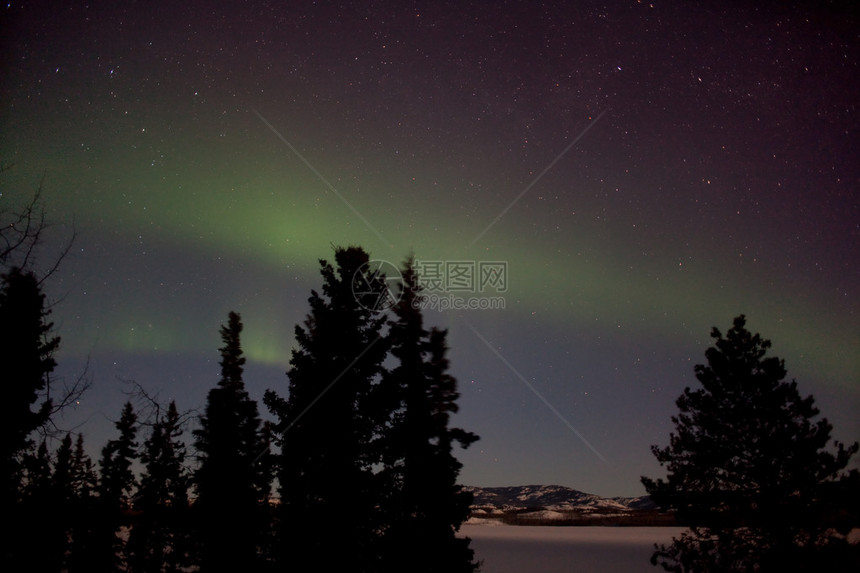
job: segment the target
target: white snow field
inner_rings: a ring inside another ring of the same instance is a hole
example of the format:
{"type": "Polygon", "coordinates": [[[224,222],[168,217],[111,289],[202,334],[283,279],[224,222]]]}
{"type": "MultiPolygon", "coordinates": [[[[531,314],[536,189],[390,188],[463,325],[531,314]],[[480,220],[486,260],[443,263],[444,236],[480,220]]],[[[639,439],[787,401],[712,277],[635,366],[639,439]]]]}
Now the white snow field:
{"type": "Polygon", "coordinates": [[[673,536],[679,536],[684,529],[679,527],[581,527],[520,526],[464,524],[459,534],[472,538],[471,546],[475,551],[476,559],[483,560],[482,573],[588,573],[592,572],[655,573],[663,569],[651,565],[649,559],[654,550],[654,543],[670,543],[673,536]]]}

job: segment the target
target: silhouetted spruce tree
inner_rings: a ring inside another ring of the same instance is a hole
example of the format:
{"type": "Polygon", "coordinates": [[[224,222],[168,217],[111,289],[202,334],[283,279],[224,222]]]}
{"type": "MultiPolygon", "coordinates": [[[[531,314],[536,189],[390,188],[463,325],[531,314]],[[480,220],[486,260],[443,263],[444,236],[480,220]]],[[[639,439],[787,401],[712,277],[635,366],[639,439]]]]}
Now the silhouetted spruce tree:
{"type": "Polygon", "coordinates": [[[263,422],[259,435],[259,451],[255,459],[259,478],[256,488],[261,509],[260,522],[261,526],[260,535],[258,542],[261,561],[259,571],[276,570],[277,558],[279,551],[276,533],[277,511],[277,504],[273,502],[273,482],[277,473],[277,457],[272,451],[275,425],[269,420],[263,422]]]}
{"type": "Polygon", "coordinates": [[[258,437],[258,443],[259,451],[255,458],[255,463],[258,469],[257,475],[258,479],[256,486],[258,498],[264,506],[268,506],[272,499],[272,485],[276,472],[276,458],[273,454],[271,449],[274,438],[275,426],[271,421],[263,421],[258,437]]]}
{"type": "Polygon", "coordinates": [[[137,485],[137,479],[133,470],[133,463],[138,457],[137,426],[137,416],[131,403],[124,404],[120,419],[115,424],[116,429],[121,433],[116,440],[109,440],[102,450],[102,456],[100,460],[100,473],[99,494],[103,502],[120,510],[126,510],[131,509],[134,491],[137,485]]]}
{"type": "Polygon", "coordinates": [[[140,513],[134,524],[129,538],[130,570],[145,572],[176,572],[189,565],[188,496],[189,479],[184,465],[186,453],[181,437],[183,430],[180,417],[175,402],[171,401],[163,415],[159,411],[151,427],[150,434],[144,443],[140,456],[144,468],[134,506],[140,513]]]}
{"type": "Polygon", "coordinates": [[[23,479],[22,484],[22,498],[15,508],[15,514],[3,516],[11,526],[6,530],[15,543],[9,550],[4,561],[4,570],[18,571],[58,569],[59,564],[54,557],[57,538],[53,526],[47,525],[47,534],[43,537],[41,528],[49,519],[52,502],[52,460],[44,438],[34,452],[30,451],[22,456],[23,479]]]}
{"type": "Polygon", "coordinates": [[[35,453],[26,456],[23,463],[25,470],[25,478],[23,488],[23,494],[26,499],[33,500],[40,500],[48,497],[52,488],[52,476],[51,457],[47,445],[46,440],[43,439],[35,453]]]}
{"type": "Polygon", "coordinates": [[[71,433],[66,433],[56,453],[56,460],[52,477],[53,487],[56,496],[64,502],[69,502],[75,497],[75,493],[73,477],[73,451],[71,433]]]}
{"type": "MultiPolygon", "coordinates": [[[[38,459],[32,439],[33,432],[40,429],[43,435],[50,431],[49,423],[53,413],[70,403],[87,388],[87,380],[82,377],[60,395],[52,396],[50,376],[56,365],[53,356],[59,345],[59,338],[51,335],[52,324],[47,320],[49,315],[40,283],[56,269],[69,247],[61,254],[53,266],[38,279],[33,271],[46,222],[45,211],[41,205],[41,187],[19,211],[0,208],[0,365],[0,383],[3,387],[4,409],[0,423],[0,513],[8,523],[16,524],[0,536],[0,561],[11,570],[34,570],[32,541],[37,538],[40,525],[37,505],[48,507],[53,491],[44,491],[45,498],[40,500],[30,495],[25,498],[22,490],[25,485],[32,491],[33,483],[23,484],[28,470],[23,466],[38,459]]],[[[47,558],[51,553],[44,548],[36,558],[47,558]]]]}
{"type": "Polygon", "coordinates": [[[76,494],[74,479],[74,452],[71,434],[67,433],[62,440],[56,453],[53,471],[51,478],[50,511],[47,523],[43,524],[43,533],[51,532],[44,537],[56,539],[53,543],[46,543],[57,556],[53,558],[58,567],[65,561],[65,556],[70,547],[69,540],[71,533],[71,523],[75,509],[76,494]]]}
{"type": "Polygon", "coordinates": [[[262,486],[270,478],[261,475],[262,467],[256,463],[263,446],[259,432],[260,422],[256,401],[249,399],[242,377],[245,360],[240,344],[241,322],[238,313],[230,312],[227,326],[222,326],[221,335],[224,345],[221,349],[221,379],[216,387],[209,391],[204,415],[200,419],[200,428],[194,431],[199,464],[195,477],[197,496],[195,508],[200,529],[202,546],[201,572],[255,570],[259,564],[259,546],[264,543],[267,509],[264,505],[262,486]]]}
{"type": "Polygon", "coordinates": [[[52,407],[51,401],[47,399],[37,404],[49,386],[49,377],[56,365],[53,355],[59,344],[59,338],[50,336],[52,325],[47,319],[49,313],[45,305],[45,297],[34,274],[13,267],[2,279],[0,291],[0,364],[4,365],[0,373],[4,395],[4,411],[0,419],[0,455],[2,466],[4,514],[8,515],[15,510],[21,478],[21,456],[33,445],[29,438],[35,430],[48,422],[52,407]]]}
{"type": "Polygon", "coordinates": [[[91,459],[85,450],[83,434],[78,434],[75,445],[72,461],[72,482],[75,495],[78,499],[87,500],[91,498],[96,490],[98,482],[98,477],[91,459]]]}
{"type": "Polygon", "coordinates": [[[97,544],[94,536],[97,530],[95,522],[99,514],[97,500],[94,496],[98,485],[98,477],[92,461],[85,450],[83,435],[78,433],[71,461],[71,480],[73,497],[70,503],[68,525],[71,529],[69,537],[70,546],[65,566],[68,573],[83,573],[95,570],[92,564],[99,562],[96,554],[97,544]]]}
{"type": "Polygon", "coordinates": [[[100,471],[98,510],[92,547],[94,558],[99,559],[95,566],[97,570],[110,571],[126,567],[125,543],[117,534],[120,527],[129,525],[129,512],[132,507],[137,480],[133,469],[133,465],[138,456],[138,444],[136,440],[138,428],[136,415],[131,402],[124,404],[120,419],[114,424],[120,436],[104,445],[99,463],[100,471]]]}
{"type": "Polygon", "coordinates": [[[856,571],[859,564],[856,547],[850,548],[831,528],[846,530],[856,525],[859,480],[856,470],[847,475],[842,472],[859,445],[846,448],[836,441],[834,453],[825,449],[830,441],[831,425],[819,415],[812,397],[801,398],[795,381],[787,382],[783,360],[765,355],[772,344],[745,329],[745,317],[741,314],[724,337],[715,327],[711,334],[716,343],[706,351],[707,365],[697,365],[694,372],[702,388],[685,390],[676,402],[680,413],[672,418],[675,428],[667,448],[651,447],[658,461],[669,470],[666,480],[641,478],[649,494],[662,508],[676,511],[678,520],[691,528],[671,545],[659,547],[651,561],[669,571],[856,571]]]}
{"type": "MultiPolygon", "coordinates": [[[[5,562],[4,570],[17,571],[50,571],[59,570],[62,564],[65,541],[62,511],[61,497],[55,488],[54,473],[55,462],[48,449],[46,441],[42,440],[37,450],[26,455],[23,460],[24,473],[22,498],[16,519],[6,533],[14,536],[18,545],[5,562]]],[[[4,514],[4,520],[10,518],[4,514]]]]}
{"type": "Polygon", "coordinates": [[[473,495],[462,490],[457,481],[461,465],[452,452],[456,443],[465,448],[478,439],[476,435],[450,426],[450,415],[457,411],[458,394],[456,381],[448,372],[446,331],[433,328],[428,331],[423,326],[419,280],[410,259],[402,272],[403,281],[399,302],[393,307],[395,319],[391,322],[389,335],[391,353],[397,362],[380,387],[381,392],[396,397],[396,407],[382,441],[385,449],[385,465],[390,495],[386,501],[388,512],[384,564],[386,571],[402,571],[406,563],[410,571],[433,573],[450,572],[472,572],[477,568],[468,538],[460,538],[455,535],[468,516],[473,495]]]}
{"type": "Polygon", "coordinates": [[[373,307],[359,304],[353,292],[353,281],[368,279],[377,285],[381,278],[363,272],[370,258],[361,248],[336,248],[335,257],[336,268],[321,260],[322,292],[311,291],[309,316],[295,330],[298,347],[293,350],[289,372],[289,395],[284,399],[269,390],[264,401],[279,421],[276,435],[281,451],[279,479],[281,504],[279,539],[284,552],[280,559],[294,571],[375,571],[377,566],[378,505],[380,494],[372,466],[379,461],[379,455],[371,446],[380,424],[371,401],[372,387],[379,382],[387,344],[382,331],[386,317],[373,307]]]}
{"type": "MultiPolygon", "coordinates": [[[[12,517],[19,499],[22,455],[35,445],[29,440],[34,430],[46,427],[55,408],[59,409],[71,402],[87,388],[87,381],[83,377],[51,401],[50,375],[56,366],[53,356],[61,339],[51,335],[52,324],[48,320],[49,313],[40,284],[56,270],[72,244],[67,245],[52,266],[38,278],[34,270],[48,220],[41,197],[41,184],[31,198],[17,209],[0,206],[0,365],[0,384],[3,388],[4,410],[0,420],[0,514],[12,517]]],[[[13,531],[0,542],[0,555],[17,546],[13,531]]],[[[2,165],[0,174],[10,168],[2,165]]]]}

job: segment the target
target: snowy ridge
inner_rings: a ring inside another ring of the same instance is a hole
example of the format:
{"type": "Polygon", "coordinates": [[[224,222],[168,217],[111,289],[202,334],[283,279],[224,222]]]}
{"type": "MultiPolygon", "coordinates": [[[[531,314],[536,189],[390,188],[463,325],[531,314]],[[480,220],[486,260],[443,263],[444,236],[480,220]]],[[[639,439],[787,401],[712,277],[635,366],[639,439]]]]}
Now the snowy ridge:
{"type": "Polygon", "coordinates": [[[551,511],[606,512],[622,512],[655,509],[655,505],[648,496],[607,498],[558,485],[528,485],[524,486],[492,487],[487,488],[464,486],[464,490],[472,492],[474,497],[473,508],[492,509],[507,511],[514,510],[538,509],[551,511]]]}

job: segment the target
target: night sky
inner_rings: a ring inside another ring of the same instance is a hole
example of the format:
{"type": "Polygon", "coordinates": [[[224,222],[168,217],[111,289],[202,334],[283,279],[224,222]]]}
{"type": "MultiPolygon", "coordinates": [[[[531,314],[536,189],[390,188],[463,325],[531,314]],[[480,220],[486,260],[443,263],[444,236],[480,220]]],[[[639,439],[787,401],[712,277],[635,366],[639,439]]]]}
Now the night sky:
{"type": "Polygon", "coordinates": [[[247,388],[258,401],[267,387],[284,394],[294,327],[308,312],[309,289],[321,286],[317,259],[333,259],[332,245],[362,245],[373,258],[398,263],[411,253],[424,262],[507,262],[505,309],[426,311],[429,322],[450,328],[451,362],[462,393],[456,423],[482,438],[461,454],[461,482],[472,485],[560,484],[603,495],[644,494],[639,475],[661,475],[648,446],[667,443],[675,401],[703,359],[712,325],[727,331],[735,315],[746,313],[749,329],[769,338],[803,393],[813,395],[841,441],[860,439],[860,191],[858,23],[854,13],[822,1],[798,7],[768,2],[427,3],[188,3],[103,2],[12,2],[3,6],[0,147],[3,209],[20,205],[43,182],[45,204],[55,224],[41,254],[46,264],[76,228],[73,250],[47,285],[60,346],[58,377],[71,381],[89,359],[93,388],[61,422],[82,432],[96,454],[111,434],[131,379],[184,409],[203,408],[206,393],[219,379],[219,327],[232,309],[243,315],[247,388]]]}

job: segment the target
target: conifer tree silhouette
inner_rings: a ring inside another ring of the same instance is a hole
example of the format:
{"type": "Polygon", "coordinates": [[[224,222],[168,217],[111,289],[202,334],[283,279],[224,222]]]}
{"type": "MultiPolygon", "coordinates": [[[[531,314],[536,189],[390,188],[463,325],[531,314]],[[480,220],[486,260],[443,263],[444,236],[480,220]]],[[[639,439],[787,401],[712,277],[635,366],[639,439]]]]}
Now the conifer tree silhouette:
{"type": "Polygon", "coordinates": [[[123,407],[120,419],[114,425],[120,433],[118,438],[107,442],[102,451],[102,456],[100,460],[100,473],[99,494],[101,499],[111,507],[121,510],[127,510],[132,507],[133,497],[137,483],[137,479],[133,470],[133,463],[138,458],[137,425],[137,417],[131,402],[126,402],[123,407]]]}
{"type": "MultiPolygon", "coordinates": [[[[25,455],[23,463],[25,472],[22,491],[21,509],[14,524],[18,545],[16,552],[2,562],[11,570],[53,571],[68,570],[69,557],[74,547],[72,541],[74,518],[79,509],[76,476],[76,454],[70,433],[66,433],[53,457],[49,452],[46,440],[42,440],[36,452],[25,455]]],[[[4,520],[11,517],[4,514],[4,520]]],[[[7,531],[10,536],[14,531],[7,531]]]]}
{"type": "Polygon", "coordinates": [[[478,439],[476,435],[450,426],[450,415],[458,410],[456,381],[448,372],[446,331],[433,328],[427,331],[423,324],[419,278],[410,259],[402,271],[402,286],[399,300],[393,308],[395,319],[391,321],[389,336],[391,352],[397,364],[386,376],[379,391],[394,397],[395,407],[382,441],[389,493],[387,499],[388,513],[384,565],[387,571],[401,571],[407,562],[411,572],[471,572],[477,568],[468,538],[458,538],[455,534],[468,516],[472,495],[462,490],[457,481],[461,465],[452,452],[456,443],[465,448],[478,439]]]}
{"type": "Polygon", "coordinates": [[[120,418],[115,424],[120,437],[108,441],[103,448],[99,463],[100,469],[98,513],[95,523],[96,530],[93,534],[92,550],[97,570],[110,571],[125,568],[127,558],[124,540],[117,535],[119,528],[129,523],[128,514],[132,507],[137,480],[132,466],[138,457],[137,426],[137,416],[131,403],[127,401],[123,407],[120,418]]]}
{"type": "Polygon", "coordinates": [[[140,457],[144,467],[135,504],[140,513],[132,529],[129,540],[130,563],[132,571],[148,571],[177,572],[189,564],[189,533],[187,526],[189,479],[184,465],[186,453],[181,437],[183,430],[175,402],[171,401],[165,413],[158,412],[143,446],[140,457]]]}
{"type": "Polygon", "coordinates": [[[73,471],[74,455],[71,434],[66,433],[56,453],[56,460],[52,478],[54,493],[61,501],[67,503],[73,500],[76,496],[73,471]]]}
{"type": "Polygon", "coordinates": [[[97,521],[99,517],[98,500],[94,497],[98,484],[98,477],[92,461],[85,450],[83,434],[78,434],[75,444],[71,462],[71,480],[73,496],[69,509],[69,517],[67,525],[70,529],[70,546],[64,568],[70,573],[82,573],[94,570],[95,564],[99,562],[96,552],[99,548],[96,536],[98,530],[97,521]]]}
{"type": "Polygon", "coordinates": [[[668,469],[667,479],[641,478],[649,494],[661,507],[676,511],[678,520],[692,528],[669,546],[661,546],[651,559],[668,571],[816,571],[857,570],[857,550],[831,534],[835,515],[849,510],[854,518],[841,526],[856,525],[858,481],[856,470],[847,475],[842,472],[859,445],[846,448],[837,441],[834,452],[827,449],[832,428],[825,418],[815,419],[819,413],[811,397],[801,398],[795,381],[787,382],[783,359],[765,356],[772,343],[745,329],[745,317],[741,314],[724,337],[715,327],[711,332],[716,344],[706,351],[707,365],[697,365],[694,372],[702,388],[686,388],[676,402],[680,413],[672,418],[675,428],[667,448],[651,447],[658,461],[668,469]]]}
{"type": "Polygon", "coordinates": [[[279,480],[281,504],[279,538],[285,553],[279,557],[295,571],[375,571],[377,564],[378,490],[373,468],[379,457],[370,446],[379,425],[370,402],[373,386],[379,381],[386,352],[383,330],[385,318],[380,311],[357,304],[352,283],[370,259],[365,251],[357,247],[335,249],[335,266],[320,260],[323,283],[322,292],[311,291],[309,316],[295,330],[298,347],[293,350],[289,372],[289,395],[284,399],[271,390],[266,393],[265,403],[277,418],[276,440],[281,447],[279,480]],[[338,529],[338,548],[331,549],[331,526],[335,521],[338,529]]]}
{"type": "MultiPolygon", "coordinates": [[[[59,393],[52,392],[51,375],[57,364],[53,358],[61,339],[53,335],[42,284],[57,268],[72,245],[68,243],[51,267],[37,275],[35,269],[47,221],[40,187],[18,211],[0,207],[0,363],[4,364],[0,377],[4,392],[4,409],[0,424],[0,515],[15,525],[0,537],[0,561],[13,570],[31,570],[58,565],[55,556],[65,543],[65,536],[53,534],[63,525],[56,520],[48,524],[48,514],[41,514],[61,497],[56,490],[48,487],[51,478],[50,457],[44,438],[38,450],[34,450],[33,434],[38,430],[42,437],[59,434],[51,416],[76,400],[88,387],[89,381],[83,376],[59,393]],[[40,547],[32,545],[40,535],[44,539],[40,547]],[[56,547],[50,547],[57,538],[56,547]]],[[[61,473],[67,471],[68,444],[64,440],[58,453],[61,473]]],[[[0,173],[9,167],[1,166],[0,173]]]]}
{"type": "Polygon", "coordinates": [[[195,506],[202,544],[201,572],[255,570],[259,561],[258,553],[265,527],[266,508],[263,504],[263,488],[268,489],[268,476],[261,476],[261,467],[256,462],[261,449],[260,422],[256,401],[250,399],[243,382],[243,367],[246,361],[241,348],[240,336],[242,328],[240,315],[230,311],[227,324],[220,331],[224,346],[220,349],[221,359],[221,378],[216,387],[209,391],[205,412],[200,418],[200,427],[194,433],[199,465],[194,478],[197,494],[195,506]]]}
{"type": "Polygon", "coordinates": [[[74,452],[71,434],[67,433],[62,440],[56,453],[53,471],[51,477],[51,490],[47,498],[49,504],[48,509],[50,517],[47,523],[43,524],[43,536],[46,541],[42,551],[57,553],[52,559],[59,569],[65,560],[65,556],[70,547],[69,539],[71,532],[71,522],[76,508],[77,494],[75,488],[74,469],[74,452]]]}
{"type": "Polygon", "coordinates": [[[48,449],[46,440],[43,439],[34,455],[28,455],[25,459],[24,463],[26,475],[24,482],[23,491],[25,498],[34,499],[41,499],[48,496],[52,487],[52,468],[51,457],[48,449]]]}
{"type": "MultiPolygon", "coordinates": [[[[25,456],[23,463],[25,470],[23,485],[23,497],[14,527],[8,533],[15,536],[18,544],[10,559],[6,563],[10,570],[26,570],[51,571],[60,569],[66,544],[61,507],[61,497],[55,488],[54,472],[56,464],[49,451],[46,440],[43,439],[36,451],[25,456]]],[[[59,470],[67,475],[67,467],[59,470]]]]}
{"type": "Polygon", "coordinates": [[[29,438],[33,432],[48,422],[53,405],[49,399],[37,403],[50,384],[49,377],[56,365],[53,356],[59,345],[59,338],[50,336],[52,325],[47,319],[49,313],[45,305],[45,297],[34,274],[14,267],[3,276],[0,292],[0,361],[5,365],[1,373],[4,391],[4,414],[0,418],[0,461],[2,468],[4,511],[12,511],[18,495],[21,473],[21,456],[33,445],[29,438]]]}
{"type": "Polygon", "coordinates": [[[86,452],[84,446],[84,439],[83,434],[78,433],[76,441],[72,461],[72,483],[75,497],[82,500],[86,500],[92,497],[97,488],[98,478],[92,461],[86,452]]]}

